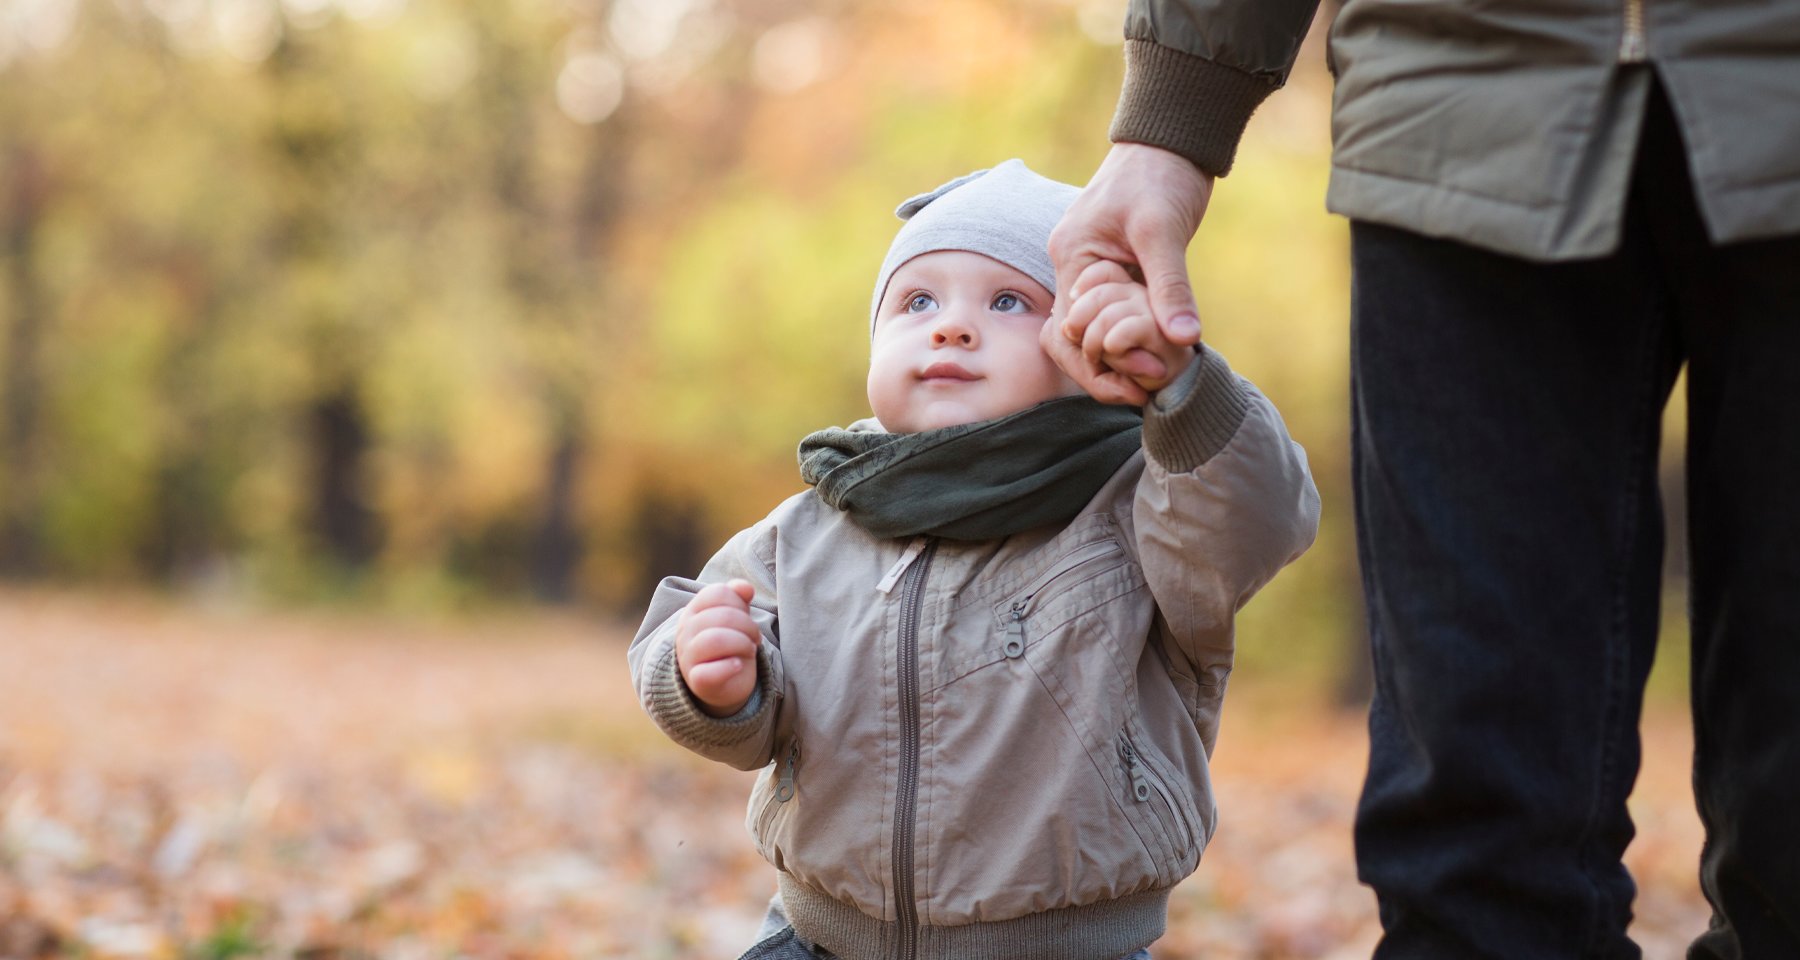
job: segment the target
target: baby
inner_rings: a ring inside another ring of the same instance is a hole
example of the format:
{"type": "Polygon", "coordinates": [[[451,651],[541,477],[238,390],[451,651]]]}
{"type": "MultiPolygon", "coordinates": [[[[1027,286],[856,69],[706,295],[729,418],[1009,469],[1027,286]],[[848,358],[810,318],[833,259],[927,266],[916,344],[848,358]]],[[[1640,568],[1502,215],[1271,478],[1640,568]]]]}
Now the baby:
{"type": "Polygon", "coordinates": [[[1303,455],[1270,402],[1207,347],[1173,347],[1156,332],[1143,287],[1116,265],[1082,278],[1080,295],[1108,305],[1085,337],[1093,356],[1114,360],[1134,348],[1164,359],[1162,375],[1133,377],[1152,399],[1142,410],[1101,404],[1080,392],[1038,345],[1055,289],[1047,236],[1078,191],[1009,161],[910,200],[874,288],[868,394],[875,419],[813,433],[800,443],[801,476],[810,487],[728,542],[694,580],[670,577],[658,587],[628,658],[647,713],[678,744],[743,770],[765,768],[752,791],[747,822],[759,850],[777,870],[780,892],[752,957],[1105,959],[1136,956],[1164,932],[1169,889],[1194,870],[1216,822],[1207,768],[1232,655],[1234,612],[1313,541],[1320,504],[1303,455]]]}

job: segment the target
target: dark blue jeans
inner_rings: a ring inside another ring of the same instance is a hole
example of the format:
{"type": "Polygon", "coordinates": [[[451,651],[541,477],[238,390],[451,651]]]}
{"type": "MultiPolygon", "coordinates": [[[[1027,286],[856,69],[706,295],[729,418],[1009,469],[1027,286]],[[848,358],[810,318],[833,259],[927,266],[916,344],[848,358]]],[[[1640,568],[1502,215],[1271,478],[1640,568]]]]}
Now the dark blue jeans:
{"type": "Polygon", "coordinates": [[[1706,835],[1700,877],[1715,916],[1689,958],[1800,959],[1800,490],[1800,237],[1713,246],[1696,207],[1678,132],[1659,92],[1652,98],[1617,253],[1604,259],[1544,265],[1363,222],[1353,225],[1353,423],[1359,541],[1376,667],[1370,766],[1355,828],[1359,874],[1377,893],[1385,936],[1375,955],[1382,960],[1639,958],[1626,933],[1635,887],[1620,858],[1634,831],[1625,803],[1639,767],[1638,715],[1657,636],[1663,532],[1657,478],[1661,411],[1684,362],[1688,372],[1687,490],[1690,528],[1694,785],[1706,835]]]}

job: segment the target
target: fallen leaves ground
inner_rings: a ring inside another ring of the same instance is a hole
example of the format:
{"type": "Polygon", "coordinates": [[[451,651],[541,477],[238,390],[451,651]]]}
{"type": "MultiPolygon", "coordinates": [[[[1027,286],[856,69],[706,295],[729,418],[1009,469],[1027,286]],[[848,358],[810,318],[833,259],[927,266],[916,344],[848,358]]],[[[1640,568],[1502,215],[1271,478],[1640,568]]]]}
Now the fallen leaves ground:
{"type": "MultiPolygon", "coordinates": [[[[623,671],[623,631],[576,618],[529,616],[440,625],[353,616],[266,614],[185,608],[163,601],[30,592],[0,594],[0,957],[303,958],[733,958],[747,944],[773,882],[741,828],[748,776],[694,759],[664,742],[638,713],[623,671]]],[[[1214,774],[1224,821],[1197,875],[1178,888],[1158,959],[1366,958],[1376,936],[1372,896],[1353,881],[1348,825],[1365,752],[1360,718],[1305,704],[1306,696],[1240,677],[1230,702],[1214,774]]],[[[1632,805],[1641,833],[1628,858],[1641,886],[1635,935],[1651,959],[1676,956],[1707,918],[1693,878],[1700,836],[1687,791],[1688,732],[1673,706],[1655,706],[1646,723],[1646,767],[1632,805]]]]}

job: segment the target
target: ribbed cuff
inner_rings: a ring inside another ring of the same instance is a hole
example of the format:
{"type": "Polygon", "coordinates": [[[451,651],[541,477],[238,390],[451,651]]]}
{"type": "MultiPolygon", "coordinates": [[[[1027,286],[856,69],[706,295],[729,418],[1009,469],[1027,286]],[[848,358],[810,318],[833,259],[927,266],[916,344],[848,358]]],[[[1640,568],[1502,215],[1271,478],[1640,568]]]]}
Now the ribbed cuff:
{"type": "Polygon", "coordinates": [[[1157,464],[1172,473],[1189,472],[1208,461],[1229,443],[1246,416],[1250,402],[1240,381],[1221,355],[1201,345],[1195,358],[1178,378],[1157,392],[1145,408],[1143,439],[1146,452],[1157,464]]]}
{"type": "Polygon", "coordinates": [[[1229,172],[1237,146],[1253,112],[1279,85],[1267,79],[1147,40],[1127,40],[1125,45],[1126,71],[1120,100],[1110,131],[1111,141],[1143,143],[1176,152],[1210,175],[1223,176],[1229,172]]]}
{"type": "Polygon", "coordinates": [[[776,700],[772,687],[774,674],[765,642],[757,648],[758,683],[744,707],[729,717],[714,717],[706,713],[681,676],[672,643],[667,647],[648,673],[645,689],[648,710],[653,720],[676,742],[693,747],[729,747],[737,745],[757,735],[764,719],[762,713],[776,700]]]}

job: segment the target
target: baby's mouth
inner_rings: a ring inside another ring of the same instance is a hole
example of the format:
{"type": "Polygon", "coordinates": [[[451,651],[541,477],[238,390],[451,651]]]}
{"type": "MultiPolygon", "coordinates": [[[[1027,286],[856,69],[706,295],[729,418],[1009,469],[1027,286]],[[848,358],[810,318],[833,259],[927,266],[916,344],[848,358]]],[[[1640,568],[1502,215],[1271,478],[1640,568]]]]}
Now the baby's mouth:
{"type": "Polygon", "coordinates": [[[980,379],[977,375],[952,362],[941,362],[930,365],[919,374],[920,379],[927,380],[946,380],[969,381],[980,379]]]}

